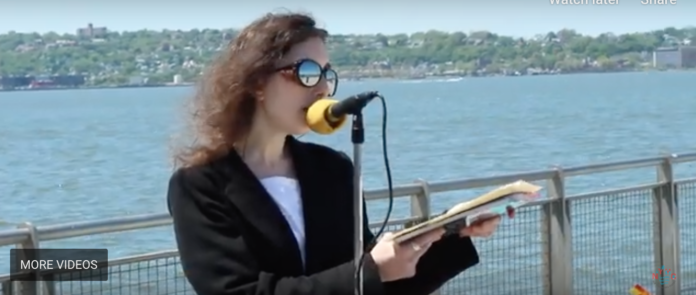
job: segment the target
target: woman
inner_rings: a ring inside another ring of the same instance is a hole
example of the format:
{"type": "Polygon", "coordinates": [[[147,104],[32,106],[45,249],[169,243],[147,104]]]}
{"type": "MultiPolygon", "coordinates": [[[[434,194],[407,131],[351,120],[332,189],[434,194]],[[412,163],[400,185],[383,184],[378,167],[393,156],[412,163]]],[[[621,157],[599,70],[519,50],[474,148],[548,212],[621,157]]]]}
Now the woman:
{"type": "MultiPolygon", "coordinates": [[[[336,72],[331,69],[325,41],[328,32],[317,28],[312,17],[299,14],[269,14],[248,25],[230,45],[228,51],[212,68],[195,100],[196,144],[178,154],[180,167],[170,179],[168,198],[184,273],[195,291],[201,295],[234,294],[283,294],[354,295],[352,183],[352,162],[346,155],[324,146],[297,141],[292,135],[308,132],[305,116],[307,108],[319,98],[334,95],[338,81],[336,72]]],[[[478,256],[469,236],[489,236],[498,224],[497,219],[462,231],[461,236],[443,237],[443,230],[431,232],[406,245],[395,245],[387,234],[373,246],[366,245],[363,295],[423,295],[431,293],[462,271],[478,263],[478,256]]],[[[373,241],[373,234],[366,228],[364,241],[373,241]]]]}

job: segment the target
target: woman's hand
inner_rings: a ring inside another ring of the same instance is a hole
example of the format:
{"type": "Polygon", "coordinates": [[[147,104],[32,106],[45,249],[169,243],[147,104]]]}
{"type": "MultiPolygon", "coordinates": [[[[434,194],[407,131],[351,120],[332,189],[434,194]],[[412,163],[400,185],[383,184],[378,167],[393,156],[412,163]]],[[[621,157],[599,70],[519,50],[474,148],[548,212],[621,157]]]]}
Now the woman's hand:
{"type": "Polygon", "coordinates": [[[384,235],[373,248],[370,253],[374,261],[378,268],[381,279],[384,282],[393,281],[413,277],[416,273],[416,266],[422,255],[426,253],[430,246],[435,242],[439,240],[445,232],[444,229],[438,229],[422,235],[408,242],[401,244],[394,242],[392,233],[385,233],[384,235]]]}
{"type": "Polygon", "coordinates": [[[499,216],[497,216],[492,218],[479,221],[475,223],[468,227],[463,228],[458,234],[462,237],[479,237],[486,238],[491,236],[497,229],[500,223],[502,218],[499,216]]]}

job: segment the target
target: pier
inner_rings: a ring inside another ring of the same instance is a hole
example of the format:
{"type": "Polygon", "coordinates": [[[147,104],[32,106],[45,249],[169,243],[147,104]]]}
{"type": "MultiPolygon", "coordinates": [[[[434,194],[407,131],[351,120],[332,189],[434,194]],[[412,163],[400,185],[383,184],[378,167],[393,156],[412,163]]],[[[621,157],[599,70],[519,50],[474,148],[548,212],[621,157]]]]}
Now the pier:
{"type": "MultiPolygon", "coordinates": [[[[493,238],[475,241],[481,258],[481,262],[444,286],[437,295],[496,295],[519,294],[570,295],[603,294],[628,294],[628,289],[638,282],[658,295],[696,294],[696,214],[688,212],[696,211],[696,152],[656,157],[572,167],[554,167],[544,170],[498,176],[435,182],[418,180],[410,184],[396,185],[393,189],[395,203],[409,201],[410,217],[396,216],[389,221],[387,230],[393,231],[430,218],[442,212],[443,208],[433,209],[432,198],[446,198],[451,205],[495,187],[521,179],[543,185],[545,197],[518,210],[514,220],[505,220],[493,238]],[[662,266],[675,274],[673,280],[663,286],[653,276],[662,266]],[[635,178],[648,180],[630,185],[615,185],[635,178]],[[684,176],[677,175],[680,170],[685,170],[684,176]]],[[[66,281],[10,282],[10,274],[0,274],[0,295],[105,294],[159,295],[193,294],[180,268],[176,249],[163,249],[157,252],[124,257],[109,257],[109,281],[66,281]]],[[[27,221],[15,229],[0,231],[0,247],[12,245],[19,250],[41,248],[44,242],[118,232],[171,226],[170,216],[165,213],[63,224],[36,226],[27,221]]],[[[366,199],[370,203],[382,202],[390,196],[387,188],[366,191],[366,199]]],[[[371,225],[376,231],[381,224],[383,216],[371,214],[371,225]]],[[[88,240],[78,248],[90,248],[88,240]]],[[[61,274],[45,273],[49,276],[61,274]]]]}

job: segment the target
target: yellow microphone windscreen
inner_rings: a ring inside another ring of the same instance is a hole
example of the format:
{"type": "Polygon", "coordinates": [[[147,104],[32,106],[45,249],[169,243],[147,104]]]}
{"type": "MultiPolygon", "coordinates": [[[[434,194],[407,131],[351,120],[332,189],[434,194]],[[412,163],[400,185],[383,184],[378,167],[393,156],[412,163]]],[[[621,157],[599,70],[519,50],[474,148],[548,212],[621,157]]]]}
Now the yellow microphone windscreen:
{"type": "Polygon", "coordinates": [[[331,106],[337,103],[338,101],[330,99],[320,99],[312,104],[309,108],[306,115],[306,121],[310,129],[315,132],[319,134],[329,134],[333,133],[339,129],[343,126],[346,120],[346,115],[340,118],[335,122],[331,122],[327,120],[326,116],[327,112],[331,106]]]}

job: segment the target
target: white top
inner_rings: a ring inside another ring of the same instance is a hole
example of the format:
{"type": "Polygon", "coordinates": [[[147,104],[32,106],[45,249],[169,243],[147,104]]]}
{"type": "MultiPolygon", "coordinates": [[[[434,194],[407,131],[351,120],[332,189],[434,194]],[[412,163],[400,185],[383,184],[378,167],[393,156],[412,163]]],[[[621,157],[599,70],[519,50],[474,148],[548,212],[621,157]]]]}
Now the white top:
{"type": "Polygon", "coordinates": [[[279,176],[274,176],[261,179],[260,181],[278,206],[283,214],[295,237],[300,251],[303,263],[305,263],[305,231],[303,209],[299,183],[295,179],[279,176]]]}

